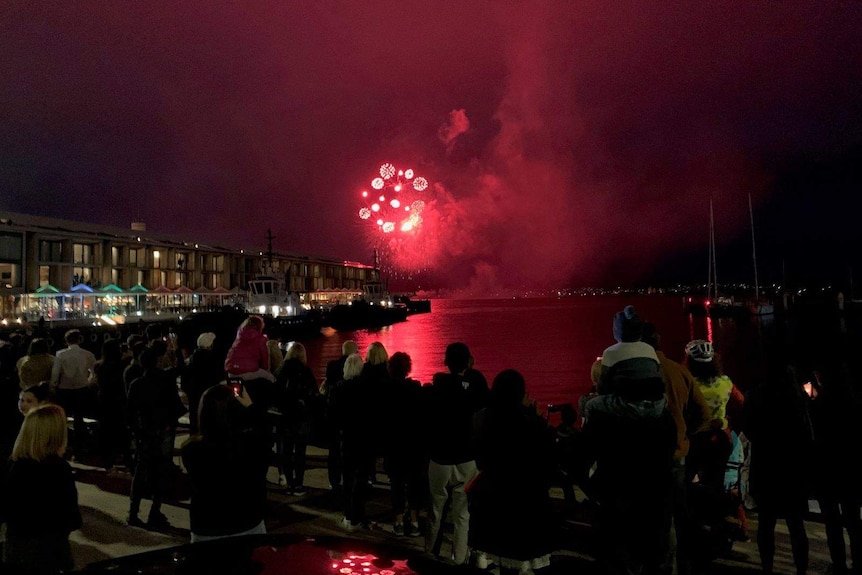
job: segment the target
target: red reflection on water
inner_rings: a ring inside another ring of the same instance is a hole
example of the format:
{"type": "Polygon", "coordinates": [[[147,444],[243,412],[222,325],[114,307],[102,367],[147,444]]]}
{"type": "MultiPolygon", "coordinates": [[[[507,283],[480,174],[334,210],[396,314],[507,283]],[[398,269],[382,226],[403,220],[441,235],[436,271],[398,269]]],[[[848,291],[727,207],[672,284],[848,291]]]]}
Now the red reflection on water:
{"type": "Polygon", "coordinates": [[[590,367],[603,350],[614,343],[612,333],[613,315],[628,304],[633,304],[644,319],[655,323],[661,336],[661,348],[670,359],[683,361],[685,344],[692,339],[708,338],[715,342],[724,357],[726,370],[733,378],[735,371],[748,371],[749,366],[734,363],[738,330],[745,328],[733,322],[716,322],[701,316],[687,316],[681,312],[678,298],[658,296],[607,296],[599,297],[445,300],[433,299],[431,313],[412,315],[404,322],[378,330],[346,331],[324,330],[322,336],[305,343],[310,365],[322,382],[327,361],[340,357],[342,343],[350,338],[356,340],[363,355],[372,342],[380,341],[390,354],[400,350],[411,356],[413,367],[412,377],[429,384],[434,373],[446,370],[443,361],[446,346],[455,340],[467,343],[476,359],[476,366],[491,382],[496,374],[507,368],[515,368],[524,375],[530,395],[543,407],[550,403],[576,402],[591,386],[590,367]]]}
{"type": "Polygon", "coordinates": [[[708,314],[706,318],[707,340],[713,342],[714,341],[713,330],[713,324],[712,319],[708,314]]]}

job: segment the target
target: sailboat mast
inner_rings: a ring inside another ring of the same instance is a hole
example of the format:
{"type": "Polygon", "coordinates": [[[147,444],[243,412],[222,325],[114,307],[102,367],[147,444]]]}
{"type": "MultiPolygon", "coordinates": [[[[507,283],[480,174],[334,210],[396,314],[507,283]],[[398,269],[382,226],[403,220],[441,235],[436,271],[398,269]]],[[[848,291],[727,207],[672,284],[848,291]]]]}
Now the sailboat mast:
{"type": "Polygon", "coordinates": [[[267,238],[267,249],[266,256],[267,268],[265,273],[272,273],[274,252],[273,251],[273,240],[276,237],[272,235],[271,229],[267,229],[266,240],[267,238]]]}
{"type": "Polygon", "coordinates": [[[759,286],[757,266],[756,255],[754,224],[751,196],[749,192],[748,197],[752,239],[752,253],[754,270],[755,296],[756,302],[760,302],[759,293],[759,286]]]}
{"type": "Polygon", "coordinates": [[[708,269],[709,279],[707,289],[707,298],[717,299],[718,295],[718,289],[715,246],[714,221],[713,206],[711,198],[710,200],[710,223],[709,256],[709,271],[708,269]],[[712,287],[713,292],[712,296],[710,296],[710,287],[712,287]]]}

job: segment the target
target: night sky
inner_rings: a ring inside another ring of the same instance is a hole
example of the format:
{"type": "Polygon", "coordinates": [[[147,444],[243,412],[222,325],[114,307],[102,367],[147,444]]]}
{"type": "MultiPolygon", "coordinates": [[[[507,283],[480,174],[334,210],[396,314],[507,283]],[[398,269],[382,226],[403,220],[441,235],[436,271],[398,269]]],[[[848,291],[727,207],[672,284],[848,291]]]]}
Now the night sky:
{"type": "Polygon", "coordinates": [[[380,244],[393,265],[434,278],[434,284],[486,291],[510,288],[706,280],[710,197],[714,201],[719,281],[752,280],[747,194],[754,202],[759,267],[762,281],[819,282],[841,280],[856,265],[862,283],[860,218],[862,174],[862,1],[619,2],[349,1],[153,2],[3,2],[0,18],[0,209],[126,227],[136,219],[163,233],[246,248],[265,247],[265,229],[272,228],[276,250],[370,262],[372,247],[380,244]],[[413,233],[385,235],[358,215],[363,191],[385,161],[428,179],[422,225],[413,233]]]}

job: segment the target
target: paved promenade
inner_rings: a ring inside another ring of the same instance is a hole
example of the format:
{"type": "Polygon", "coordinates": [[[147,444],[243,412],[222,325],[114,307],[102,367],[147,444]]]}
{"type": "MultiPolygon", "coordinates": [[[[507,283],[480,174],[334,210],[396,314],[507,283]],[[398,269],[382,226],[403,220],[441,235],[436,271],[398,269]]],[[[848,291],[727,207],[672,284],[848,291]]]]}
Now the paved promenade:
{"type": "MultiPolygon", "coordinates": [[[[180,499],[163,505],[163,511],[170,520],[171,528],[157,532],[128,526],[125,522],[128,511],[128,495],[131,477],[127,472],[110,472],[88,465],[86,459],[74,463],[84,527],[71,535],[73,553],[78,570],[93,562],[188,543],[189,536],[188,496],[180,493],[180,499]]],[[[424,550],[424,540],[420,537],[413,538],[397,537],[392,533],[389,512],[389,491],[385,483],[375,485],[373,498],[369,504],[369,515],[378,524],[371,531],[346,533],[337,525],[343,514],[334,506],[329,494],[324,450],[309,447],[309,471],[305,477],[309,493],[302,497],[287,496],[274,484],[270,485],[270,509],[266,521],[268,532],[310,535],[332,535],[382,541],[418,551],[424,550]]],[[[590,573],[596,571],[590,549],[590,528],[575,512],[564,524],[560,532],[558,551],[554,555],[555,573],[590,573]]],[[[730,554],[709,564],[701,573],[730,574],[756,573],[760,571],[757,550],[753,540],[757,522],[756,512],[749,516],[752,542],[735,544],[730,554]]],[[[831,571],[823,524],[813,521],[806,524],[811,546],[809,574],[825,574],[831,571]]],[[[775,573],[795,573],[791,556],[786,528],[778,524],[775,573]]],[[[150,504],[144,500],[140,516],[145,520],[150,504]]],[[[273,482],[277,479],[275,469],[270,468],[269,480],[273,482]]],[[[554,496],[562,505],[562,492],[555,492],[554,496]]],[[[179,446],[186,436],[180,435],[176,441],[179,446]]],[[[386,476],[381,473],[380,478],[385,482],[386,476]]]]}

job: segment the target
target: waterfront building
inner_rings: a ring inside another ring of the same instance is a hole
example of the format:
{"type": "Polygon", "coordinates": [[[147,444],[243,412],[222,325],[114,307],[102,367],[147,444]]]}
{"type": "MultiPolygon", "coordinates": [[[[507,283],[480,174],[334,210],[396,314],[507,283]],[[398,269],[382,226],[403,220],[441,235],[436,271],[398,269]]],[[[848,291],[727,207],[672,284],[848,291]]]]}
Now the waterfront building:
{"type": "Polygon", "coordinates": [[[216,309],[228,305],[246,305],[250,282],[262,276],[273,277],[296,306],[305,308],[345,301],[361,293],[366,283],[379,281],[379,271],[370,265],[321,257],[222,246],[150,231],[142,222],[135,222],[127,229],[0,211],[0,317],[6,321],[25,317],[31,321],[44,317],[47,321],[101,318],[121,322],[128,316],[142,317],[216,309]]]}

